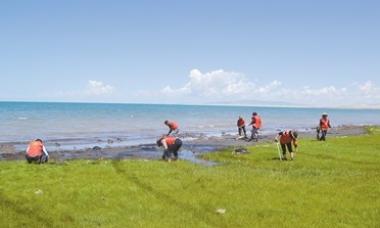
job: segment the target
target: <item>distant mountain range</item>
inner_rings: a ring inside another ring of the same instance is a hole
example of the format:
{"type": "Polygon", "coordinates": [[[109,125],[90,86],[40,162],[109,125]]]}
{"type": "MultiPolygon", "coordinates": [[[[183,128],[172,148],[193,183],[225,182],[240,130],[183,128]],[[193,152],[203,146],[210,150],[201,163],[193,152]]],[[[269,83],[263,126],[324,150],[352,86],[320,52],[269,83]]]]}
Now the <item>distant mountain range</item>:
{"type": "Polygon", "coordinates": [[[207,104],[216,105],[233,105],[240,106],[238,105],[249,106],[257,106],[278,107],[295,107],[316,108],[342,108],[347,109],[345,108],[352,109],[380,109],[380,103],[378,104],[368,104],[364,103],[360,104],[336,105],[324,106],[315,105],[311,105],[296,103],[289,102],[275,101],[252,100],[251,100],[236,100],[232,101],[223,101],[211,102],[207,102],[207,104]]]}

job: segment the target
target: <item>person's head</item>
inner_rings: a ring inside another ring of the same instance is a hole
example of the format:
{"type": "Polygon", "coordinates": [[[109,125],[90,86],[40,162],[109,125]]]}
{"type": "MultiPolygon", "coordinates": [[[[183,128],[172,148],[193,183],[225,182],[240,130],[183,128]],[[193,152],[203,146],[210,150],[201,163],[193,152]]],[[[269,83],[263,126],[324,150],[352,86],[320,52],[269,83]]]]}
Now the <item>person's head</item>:
{"type": "Polygon", "coordinates": [[[298,132],[296,131],[291,131],[291,135],[295,138],[297,139],[298,137],[298,132]]]}
{"type": "Polygon", "coordinates": [[[243,119],[242,116],[239,116],[239,120],[243,119]]]}
{"type": "Polygon", "coordinates": [[[328,114],[327,113],[323,113],[322,116],[322,118],[327,118],[328,116],[328,114]]]}
{"type": "Polygon", "coordinates": [[[165,125],[168,125],[169,123],[168,119],[167,121],[166,119],[164,122],[165,125]]]}
{"type": "Polygon", "coordinates": [[[44,143],[43,142],[41,139],[35,139],[36,142],[44,143]]]}
{"type": "Polygon", "coordinates": [[[253,112],[252,115],[253,116],[257,116],[258,115],[257,112],[253,112]]]}

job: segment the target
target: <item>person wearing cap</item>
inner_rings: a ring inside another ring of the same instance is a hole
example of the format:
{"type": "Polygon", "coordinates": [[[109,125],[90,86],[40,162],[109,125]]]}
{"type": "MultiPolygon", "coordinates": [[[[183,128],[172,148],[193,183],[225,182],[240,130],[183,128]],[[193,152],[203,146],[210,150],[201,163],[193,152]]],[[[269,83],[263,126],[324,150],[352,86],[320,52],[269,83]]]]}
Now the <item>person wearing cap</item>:
{"type": "Polygon", "coordinates": [[[252,114],[251,123],[248,125],[252,125],[252,128],[250,141],[253,140],[259,141],[258,140],[258,132],[260,128],[261,130],[262,124],[262,120],[258,113],[254,112],[252,114]]]}
{"type": "Polygon", "coordinates": [[[167,135],[168,136],[173,133],[174,134],[178,134],[179,132],[179,126],[177,122],[173,121],[165,120],[164,124],[169,128],[169,131],[167,135]]]}
{"type": "Polygon", "coordinates": [[[170,162],[173,158],[173,160],[177,160],[178,158],[178,152],[179,150],[182,146],[182,140],[179,139],[179,138],[172,136],[163,136],[159,140],[158,139],[156,143],[158,147],[162,147],[164,148],[164,152],[162,158],[162,159],[170,162]]]}
{"type": "Polygon", "coordinates": [[[286,155],[287,150],[290,154],[290,158],[292,161],[295,157],[295,154],[293,150],[293,144],[296,149],[298,146],[298,141],[297,143],[298,133],[295,131],[283,131],[279,133],[278,136],[275,141],[280,143],[282,151],[282,156],[284,160],[287,160],[286,155]]]}
{"type": "Polygon", "coordinates": [[[25,157],[29,164],[30,163],[35,162],[40,164],[43,163],[47,163],[48,161],[49,156],[47,151],[41,139],[36,139],[29,143],[29,144],[26,150],[26,154],[25,157]]]}
{"type": "Polygon", "coordinates": [[[320,120],[319,127],[317,131],[319,130],[318,135],[319,140],[321,141],[325,141],[328,131],[331,127],[330,121],[327,113],[323,113],[321,118],[320,120]],[[319,136],[320,134],[320,138],[319,136]]]}
{"type": "Polygon", "coordinates": [[[243,117],[239,116],[239,118],[237,122],[238,132],[238,133],[241,138],[242,134],[243,133],[244,133],[244,137],[247,138],[245,123],[245,119],[244,121],[243,117]]]}

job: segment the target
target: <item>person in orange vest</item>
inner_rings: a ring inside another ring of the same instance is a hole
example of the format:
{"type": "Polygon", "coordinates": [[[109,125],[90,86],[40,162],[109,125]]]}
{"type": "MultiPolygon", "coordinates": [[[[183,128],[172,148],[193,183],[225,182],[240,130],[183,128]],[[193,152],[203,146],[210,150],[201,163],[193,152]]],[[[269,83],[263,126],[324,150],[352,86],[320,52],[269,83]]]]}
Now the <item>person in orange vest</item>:
{"type": "Polygon", "coordinates": [[[320,118],[319,128],[317,130],[317,138],[321,141],[325,141],[326,139],[327,133],[328,131],[331,127],[330,121],[327,113],[323,113],[321,119],[320,118]]]}
{"type": "Polygon", "coordinates": [[[31,142],[30,142],[27,148],[25,157],[28,162],[29,163],[36,162],[40,164],[40,163],[44,163],[48,162],[49,155],[48,154],[42,140],[41,139],[37,139],[31,142]]]}
{"type": "Polygon", "coordinates": [[[170,162],[172,159],[173,157],[173,160],[177,160],[178,158],[178,152],[179,150],[182,146],[182,140],[179,139],[179,138],[172,136],[164,136],[159,139],[156,143],[158,147],[162,147],[164,148],[164,152],[162,158],[162,159],[170,162]]]}
{"type": "Polygon", "coordinates": [[[244,133],[244,137],[247,138],[245,123],[245,121],[240,115],[239,118],[237,122],[238,132],[239,136],[242,136],[242,133],[244,133]]]}
{"type": "Polygon", "coordinates": [[[176,122],[167,120],[165,120],[164,124],[169,127],[169,131],[167,135],[168,136],[173,133],[174,134],[178,134],[179,132],[179,126],[176,122]]]}
{"type": "Polygon", "coordinates": [[[279,133],[278,136],[275,141],[280,143],[282,151],[282,159],[287,160],[286,155],[287,150],[290,154],[290,158],[292,161],[295,157],[295,155],[293,149],[293,144],[296,149],[298,146],[298,141],[297,143],[298,133],[295,131],[283,131],[279,133]]]}
{"type": "Polygon", "coordinates": [[[262,124],[262,120],[260,116],[255,112],[253,112],[251,122],[249,125],[252,125],[251,139],[249,141],[254,140],[258,141],[258,132],[260,128],[261,130],[262,124]]]}

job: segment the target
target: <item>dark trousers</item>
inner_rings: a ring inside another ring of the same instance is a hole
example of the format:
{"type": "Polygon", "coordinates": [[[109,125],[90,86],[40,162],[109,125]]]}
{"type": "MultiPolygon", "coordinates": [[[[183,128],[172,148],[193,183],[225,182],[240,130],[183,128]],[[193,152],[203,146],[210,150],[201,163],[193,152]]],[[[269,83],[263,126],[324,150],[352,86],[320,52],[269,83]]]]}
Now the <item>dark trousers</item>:
{"type": "Polygon", "coordinates": [[[289,153],[292,153],[293,152],[292,143],[288,143],[286,144],[281,144],[282,151],[284,156],[286,155],[286,154],[287,149],[289,153]]]}
{"type": "Polygon", "coordinates": [[[176,139],[175,144],[168,147],[168,149],[164,151],[164,153],[162,157],[165,161],[166,160],[172,157],[173,154],[175,160],[178,159],[178,152],[182,145],[182,141],[180,139],[176,139]]]}
{"type": "Polygon", "coordinates": [[[321,141],[325,141],[326,139],[327,134],[327,130],[321,130],[321,134],[320,139],[321,141]]]}
{"type": "Polygon", "coordinates": [[[252,128],[251,136],[251,140],[256,140],[257,142],[258,138],[258,131],[259,129],[255,127],[252,128]]]}
{"type": "Polygon", "coordinates": [[[39,164],[43,163],[47,163],[48,161],[48,156],[45,155],[45,154],[41,154],[43,155],[32,157],[31,157],[27,155],[25,155],[25,157],[28,163],[30,163],[35,162],[39,164]]]}
{"type": "Polygon", "coordinates": [[[243,135],[241,134],[244,133],[244,136],[247,137],[246,130],[245,126],[241,127],[239,127],[238,130],[239,136],[243,135]]]}

